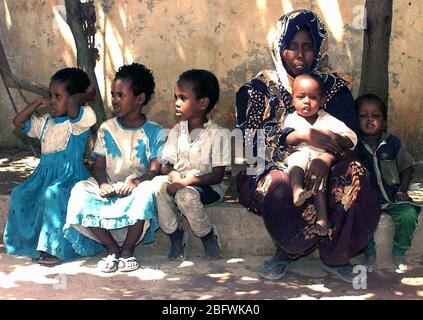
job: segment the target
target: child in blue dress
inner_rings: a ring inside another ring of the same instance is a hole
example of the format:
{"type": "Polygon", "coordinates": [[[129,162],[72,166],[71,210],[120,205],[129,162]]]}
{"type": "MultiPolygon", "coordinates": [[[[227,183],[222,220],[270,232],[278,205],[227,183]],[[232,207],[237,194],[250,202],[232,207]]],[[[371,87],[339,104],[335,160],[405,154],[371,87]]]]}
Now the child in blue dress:
{"type": "Polygon", "coordinates": [[[161,166],[158,157],[164,142],[161,133],[162,127],[155,123],[147,120],[141,108],[149,102],[154,91],[155,84],[152,72],[143,65],[134,63],[120,67],[112,84],[112,103],[117,116],[104,122],[100,127],[94,150],[95,162],[93,177],[78,183],[73,189],[69,203],[67,221],[65,227],[65,235],[80,255],[92,255],[102,251],[106,248],[108,255],[98,262],[98,267],[102,272],[131,271],[138,269],[139,265],[134,255],[134,249],[139,242],[148,243],[154,241],[156,231],[158,227],[155,202],[150,180],[160,173],[161,166]],[[78,242],[77,232],[82,233],[100,245],[86,247],[78,242]]]}
{"type": "MultiPolygon", "coordinates": [[[[6,251],[10,254],[30,257],[45,265],[53,265],[78,256],[68,241],[64,238],[62,230],[66,219],[67,205],[71,189],[78,181],[86,179],[89,175],[82,162],[90,127],[96,123],[96,117],[94,111],[88,106],[80,107],[92,99],[95,93],[94,88],[85,72],[76,68],[65,68],[55,73],[51,78],[49,88],[50,98],[38,98],[17,114],[13,121],[16,126],[22,129],[28,136],[40,139],[41,145],[41,158],[38,166],[30,178],[12,190],[8,217],[4,234],[4,242],[6,251]],[[50,112],[40,118],[33,113],[42,105],[47,105],[51,107],[50,112]]],[[[77,239],[82,243],[89,240],[81,236],[77,239]]]]}

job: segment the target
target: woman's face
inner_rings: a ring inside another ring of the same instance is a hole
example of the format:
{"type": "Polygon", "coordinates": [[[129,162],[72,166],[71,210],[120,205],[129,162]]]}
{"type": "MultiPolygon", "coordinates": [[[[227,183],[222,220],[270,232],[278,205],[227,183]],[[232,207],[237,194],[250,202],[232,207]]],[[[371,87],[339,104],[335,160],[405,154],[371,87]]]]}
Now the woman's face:
{"type": "Polygon", "coordinates": [[[299,30],[296,34],[290,43],[287,47],[282,54],[282,59],[286,65],[289,69],[290,73],[296,76],[305,72],[310,71],[314,58],[313,42],[309,33],[307,30],[299,30]]]}

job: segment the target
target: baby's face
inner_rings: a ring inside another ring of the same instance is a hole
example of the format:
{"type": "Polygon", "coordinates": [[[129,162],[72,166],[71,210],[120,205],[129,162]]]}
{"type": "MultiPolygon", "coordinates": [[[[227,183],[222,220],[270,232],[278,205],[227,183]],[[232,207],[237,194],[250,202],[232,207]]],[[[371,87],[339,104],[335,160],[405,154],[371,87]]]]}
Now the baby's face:
{"type": "Polygon", "coordinates": [[[293,104],[295,109],[297,113],[303,117],[307,118],[316,116],[319,110],[324,102],[324,96],[321,91],[318,82],[312,79],[308,78],[300,78],[302,79],[295,80],[293,84],[293,104]]]}

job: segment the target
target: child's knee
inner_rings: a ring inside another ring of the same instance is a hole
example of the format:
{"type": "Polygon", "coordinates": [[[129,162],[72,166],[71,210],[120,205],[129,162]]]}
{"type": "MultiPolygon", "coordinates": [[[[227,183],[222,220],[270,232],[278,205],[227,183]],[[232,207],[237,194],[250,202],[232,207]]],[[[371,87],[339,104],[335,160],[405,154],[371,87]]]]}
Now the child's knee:
{"type": "Polygon", "coordinates": [[[416,210],[413,206],[409,205],[410,206],[405,206],[402,211],[400,217],[402,222],[405,223],[409,223],[407,224],[413,223],[417,224],[418,222],[418,214],[416,210]]]}
{"type": "Polygon", "coordinates": [[[166,192],[167,192],[167,188],[170,184],[170,181],[168,176],[157,176],[151,180],[151,185],[155,194],[162,193],[162,194],[166,192]]]}
{"type": "Polygon", "coordinates": [[[186,187],[181,189],[176,193],[175,198],[175,202],[176,202],[178,206],[200,202],[201,204],[201,199],[200,195],[198,191],[191,187],[186,187]]]}

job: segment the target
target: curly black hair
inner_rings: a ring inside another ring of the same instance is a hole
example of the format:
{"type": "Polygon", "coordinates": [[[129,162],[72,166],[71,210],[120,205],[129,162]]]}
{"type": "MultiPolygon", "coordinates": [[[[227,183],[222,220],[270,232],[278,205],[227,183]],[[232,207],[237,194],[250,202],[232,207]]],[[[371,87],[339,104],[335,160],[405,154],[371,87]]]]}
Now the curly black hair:
{"type": "Polygon", "coordinates": [[[115,79],[123,79],[121,78],[130,79],[132,82],[131,88],[135,96],[137,96],[142,93],[146,94],[145,95],[145,99],[142,105],[146,105],[150,101],[153,94],[154,94],[155,84],[153,72],[144,65],[137,63],[131,63],[133,64],[121,66],[115,75],[115,79]]]}
{"type": "Polygon", "coordinates": [[[385,121],[387,120],[387,106],[385,102],[378,96],[372,93],[367,93],[358,97],[355,101],[355,107],[357,114],[359,113],[360,109],[364,102],[371,102],[375,103],[379,107],[385,121]]]}
{"type": "Polygon", "coordinates": [[[198,69],[192,69],[184,72],[179,76],[177,83],[186,82],[192,83],[193,87],[193,91],[197,99],[200,99],[205,97],[209,98],[209,104],[206,110],[206,113],[209,113],[215,106],[219,98],[219,84],[218,80],[215,75],[211,72],[206,70],[198,69]]]}
{"type": "Polygon", "coordinates": [[[59,81],[65,83],[66,87],[66,91],[71,95],[78,93],[84,93],[91,84],[90,80],[87,74],[82,70],[78,68],[65,68],[58,71],[51,77],[50,82],[55,81],[59,81]]]}

